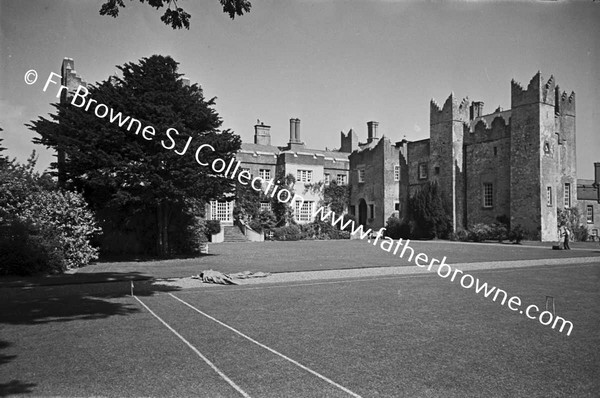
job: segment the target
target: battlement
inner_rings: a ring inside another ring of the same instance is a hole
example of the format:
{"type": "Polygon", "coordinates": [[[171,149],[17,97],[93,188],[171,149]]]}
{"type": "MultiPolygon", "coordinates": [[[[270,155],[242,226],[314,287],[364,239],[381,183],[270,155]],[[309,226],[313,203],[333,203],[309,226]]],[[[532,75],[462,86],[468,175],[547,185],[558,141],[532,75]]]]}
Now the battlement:
{"type": "Polygon", "coordinates": [[[444,103],[443,107],[441,109],[439,105],[433,98],[430,103],[430,125],[451,121],[468,121],[470,112],[470,102],[468,97],[463,98],[460,104],[454,94],[455,93],[451,93],[444,103]]]}
{"type": "Polygon", "coordinates": [[[355,133],[353,129],[350,129],[346,135],[342,130],[340,133],[341,139],[341,143],[340,152],[350,153],[358,149],[359,147],[357,134],[355,133]]]}
{"type": "Polygon", "coordinates": [[[513,108],[524,105],[539,103],[543,103],[549,105],[555,105],[555,83],[554,78],[552,75],[545,83],[540,71],[538,71],[530,81],[526,89],[524,89],[522,85],[513,79],[511,82],[511,107],[513,108]]]}
{"type": "Polygon", "coordinates": [[[575,92],[571,91],[569,96],[565,90],[561,92],[559,87],[556,85],[555,92],[555,113],[558,115],[576,116],[575,101],[575,92]]]}
{"type": "Polygon", "coordinates": [[[79,86],[87,86],[87,83],[82,78],[75,70],[74,63],[74,59],[65,57],[63,60],[61,67],[61,84],[68,88],[68,93],[61,96],[61,101],[65,101],[76,91],[79,86]]]}

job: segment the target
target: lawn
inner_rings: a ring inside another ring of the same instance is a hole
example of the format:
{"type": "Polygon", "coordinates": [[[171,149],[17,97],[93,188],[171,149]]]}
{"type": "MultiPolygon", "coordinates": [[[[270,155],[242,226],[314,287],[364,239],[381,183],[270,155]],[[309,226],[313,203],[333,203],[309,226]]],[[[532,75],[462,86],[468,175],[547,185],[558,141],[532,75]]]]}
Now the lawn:
{"type": "MultiPolygon", "coordinates": [[[[414,265],[403,259],[386,252],[379,247],[371,245],[365,240],[333,240],[328,241],[267,242],[261,243],[230,243],[210,244],[209,255],[195,258],[160,261],[141,261],[103,262],[80,269],[78,278],[85,278],[84,274],[101,272],[106,274],[131,273],[162,278],[179,277],[186,277],[197,274],[208,268],[225,272],[259,271],[268,272],[285,272],[359,268],[366,267],[382,267],[414,265]]],[[[441,241],[411,241],[409,245],[417,252],[422,252],[433,258],[441,259],[445,256],[450,264],[496,261],[565,258],[600,256],[600,245],[586,243],[575,245],[579,250],[563,251],[553,251],[549,242],[543,246],[534,246],[507,244],[482,244],[441,241]]]]}
{"type": "MultiPolygon", "coordinates": [[[[521,298],[524,303],[543,307],[546,295],[555,297],[557,314],[573,322],[574,328],[570,336],[551,329],[433,274],[365,280],[343,280],[321,284],[307,283],[173,290],[174,295],[261,343],[364,397],[596,397],[600,387],[600,288],[600,262],[596,264],[476,271],[470,273],[521,298]]],[[[25,299],[0,303],[0,395],[11,392],[43,396],[178,396],[229,397],[240,396],[149,312],[130,297],[96,294],[49,299],[25,299]]],[[[252,397],[307,397],[348,395],[194,311],[164,292],[139,298],[252,397]]]]}

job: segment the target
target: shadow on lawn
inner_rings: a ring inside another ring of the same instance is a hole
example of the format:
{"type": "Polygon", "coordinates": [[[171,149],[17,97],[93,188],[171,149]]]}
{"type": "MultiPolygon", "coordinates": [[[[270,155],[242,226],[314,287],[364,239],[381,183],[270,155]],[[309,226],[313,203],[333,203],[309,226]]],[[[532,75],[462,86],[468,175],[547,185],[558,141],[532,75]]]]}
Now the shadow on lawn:
{"type": "MultiPolygon", "coordinates": [[[[0,397],[3,397],[12,395],[32,393],[32,388],[37,385],[34,383],[28,383],[20,381],[15,379],[10,381],[6,383],[0,383],[0,397]]],[[[6,355],[0,352],[0,366],[7,363],[16,358],[16,355],[6,355]]],[[[8,341],[0,340],[0,350],[4,350],[11,345],[8,341]]]]}
{"type": "Polygon", "coordinates": [[[0,324],[41,324],[53,322],[65,322],[77,320],[87,320],[107,318],[113,316],[123,316],[139,312],[140,308],[134,300],[118,300],[132,295],[132,286],[135,296],[149,296],[161,292],[169,292],[181,290],[176,286],[169,285],[170,279],[158,281],[140,277],[139,273],[104,273],[91,275],[95,278],[87,278],[81,274],[69,275],[75,278],[68,283],[58,284],[30,284],[0,288],[0,324]]]}

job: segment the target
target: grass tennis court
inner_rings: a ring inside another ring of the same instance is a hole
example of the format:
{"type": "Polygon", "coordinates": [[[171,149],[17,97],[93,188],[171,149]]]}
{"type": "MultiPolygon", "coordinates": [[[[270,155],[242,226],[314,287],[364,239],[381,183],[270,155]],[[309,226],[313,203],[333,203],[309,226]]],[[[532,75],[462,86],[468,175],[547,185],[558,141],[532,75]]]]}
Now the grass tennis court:
{"type": "MultiPolygon", "coordinates": [[[[267,283],[243,286],[212,286],[208,288],[186,289],[157,285],[154,290],[135,288],[136,297],[129,296],[128,283],[115,283],[113,290],[85,295],[53,294],[48,297],[20,296],[0,302],[0,395],[65,396],[342,397],[596,397],[600,387],[600,262],[590,263],[472,271],[470,273],[543,308],[546,294],[555,297],[556,313],[575,323],[571,337],[553,330],[433,274],[393,276],[279,284],[267,283]]],[[[346,256],[361,257],[359,241],[354,252],[347,251],[346,256]]]]}

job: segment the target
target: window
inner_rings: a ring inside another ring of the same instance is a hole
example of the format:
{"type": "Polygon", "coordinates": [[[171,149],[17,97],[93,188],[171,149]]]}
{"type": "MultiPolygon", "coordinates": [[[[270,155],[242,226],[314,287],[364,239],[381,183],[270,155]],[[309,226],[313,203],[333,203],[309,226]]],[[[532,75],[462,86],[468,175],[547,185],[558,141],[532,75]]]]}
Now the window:
{"type": "Polygon", "coordinates": [[[395,202],[395,211],[399,211],[400,209],[400,204],[399,202],[395,202]]]}
{"type": "Polygon", "coordinates": [[[375,217],[374,212],[374,204],[370,204],[369,207],[369,212],[370,216],[369,218],[373,219],[375,217]]]}
{"type": "Polygon", "coordinates": [[[394,165],[394,181],[400,181],[400,165],[394,165]]]}
{"type": "Polygon", "coordinates": [[[339,185],[343,185],[347,184],[347,176],[344,174],[338,174],[337,177],[337,184],[339,185]]]}
{"type": "Polygon", "coordinates": [[[492,208],[493,206],[493,184],[491,183],[484,183],[483,186],[483,207],[488,208],[492,208]]]}
{"type": "Polygon", "coordinates": [[[331,180],[331,177],[329,173],[325,173],[324,176],[324,183],[327,185],[329,185],[331,180]]]}
{"type": "Polygon", "coordinates": [[[314,202],[312,201],[295,201],[295,216],[297,221],[311,221],[312,214],[313,210],[313,206],[314,202]]]}
{"type": "Polygon", "coordinates": [[[497,152],[497,147],[495,147],[493,148],[494,156],[497,156],[498,150],[497,152]]]}
{"type": "Polygon", "coordinates": [[[313,173],[312,170],[297,170],[297,181],[300,182],[312,182],[312,177],[313,173]]]}
{"type": "Polygon", "coordinates": [[[232,202],[211,201],[210,204],[211,211],[211,215],[210,219],[213,220],[228,221],[232,221],[232,202]]]}
{"type": "Polygon", "coordinates": [[[364,182],[365,172],[364,168],[360,168],[359,170],[358,168],[358,181],[359,183],[363,183],[364,182]]]}
{"type": "Polygon", "coordinates": [[[421,179],[427,179],[428,175],[427,164],[425,163],[420,163],[418,167],[418,178],[421,179]]]}
{"type": "Polygon", "coordinates": [[[351,215],[355,215],[356,213],[356,207],[355,205],[351,205],[350,208],[350,213],[351,215]]]}
{"type": "Polygon", "coordinates": [[[435,175],[439,175],[440,171],[440,167],[436,166],[434,169],[435,175]]]}
{"type": "Polygon", "coordinates": [[[552,192],[552,187],[547,187],[547,206],[551,207],[553,205],[552,192]]]}
{"type": "Polygon", "coordinates": [[[260,205],[260,211],[271,211],[271,203],[269,202],[261,202],[260,205]]]}
{"type": "Polygon", "coordinates": [[[564,188],[564,207],[567,208],[571,207],[571,188],[570,183],[565,183],[564,188]]]}
{"type": "Polygon", "coordinates": [[[550,154],[550,144],[547,142],[545,142],[544,145],[544,153],[546,154],[550,154]]]}
{"type": "Polygon", "coordinates": [[[261,179],[266,180],[270,180],[271,176],[271,170],[269,169],[260,169],[259,171],[259,175],[261,179]]]}
{"type": "Polygon", "coordinates": [[[587,223],[592,223],[594,222],[593,211],[593,205],[587,205],[587,211],[586,213],[587,223]]]}

